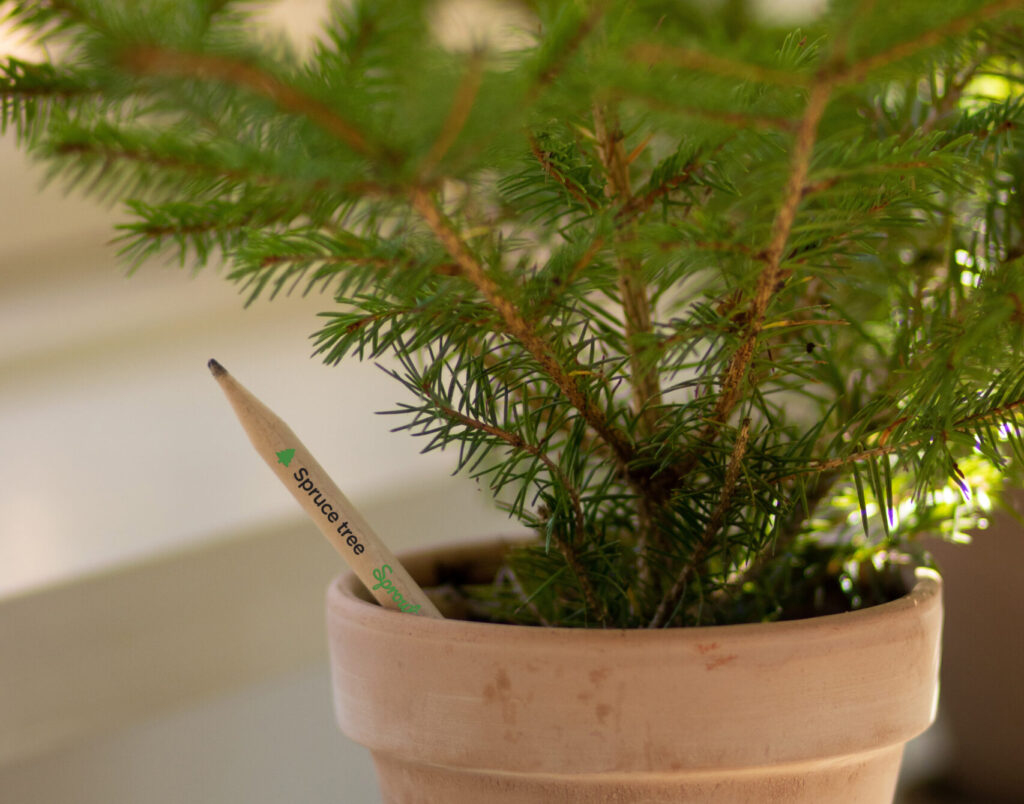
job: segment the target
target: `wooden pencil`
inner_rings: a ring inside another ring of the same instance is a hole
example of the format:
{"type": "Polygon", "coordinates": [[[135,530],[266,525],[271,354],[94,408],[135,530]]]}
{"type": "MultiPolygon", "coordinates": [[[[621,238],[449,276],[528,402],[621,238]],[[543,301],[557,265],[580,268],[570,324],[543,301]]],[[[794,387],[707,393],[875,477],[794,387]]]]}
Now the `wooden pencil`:
{"type": "Polygon", "coordinates": [[[416,615],[443,618],[437,608],[287,425],[275,414],[239,383],[215,360],[209,360],[208,367],[226,395],[255,449],[286,487],[375,598],[382,606],[416,615]]]}

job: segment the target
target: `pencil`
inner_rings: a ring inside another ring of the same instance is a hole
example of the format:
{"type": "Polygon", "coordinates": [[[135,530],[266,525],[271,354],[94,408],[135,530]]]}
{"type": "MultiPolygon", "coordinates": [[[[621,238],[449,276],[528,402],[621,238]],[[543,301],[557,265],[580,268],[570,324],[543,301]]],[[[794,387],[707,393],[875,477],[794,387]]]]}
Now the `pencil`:
{"type": "Polygon", "coordinates": [[[443,618],[437,608],[287,425],[275,414],[233,378],[221,364],[211,358],[208,367],[227,397],[254,447],[362,582],[382,606],[416,615],[443,618]]]}

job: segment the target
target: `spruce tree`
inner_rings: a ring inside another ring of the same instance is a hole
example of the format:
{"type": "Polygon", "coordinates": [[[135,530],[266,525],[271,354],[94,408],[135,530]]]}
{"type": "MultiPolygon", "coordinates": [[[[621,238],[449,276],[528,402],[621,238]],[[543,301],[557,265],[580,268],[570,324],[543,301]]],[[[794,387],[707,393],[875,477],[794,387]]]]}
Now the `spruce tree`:
{"type": "Polygon", "coordinates": [[[43,0],[12,4],[11,19],[55,55],[41,64],[8,59],[0,68],[0,123],[69,187],[124,204],[120,251],[132,267],[160,254],[191,266],[224,265],[247,299],[293,292],[321,294],[325,310],[313,337],[315,354],[328,363],[394,354],[403,398],[394,420],[431,449],[457,449],[460,471],[486,482],[511,515],[537,531],[537,541],[513,552],[492,586],[470,589],[479,611],[506,621],[573,626],[653,627],[767,620],[868,605],[896,595],[898,566],[921,559],[918,535],[978,525],[1003,478],[1018,470],[1024,451],[1018,416],[1024,405],[1024,207],[1020,201],[1024,20],[1021,3],[1009,0],[838,0],[803,30],[785,31],[749,13],[745,3],[522,0],[512,47],[451,47],[430,25],[438,3],[365,0],[335,5],[310,53],[251,34],[250,4],[223,0],[43,0]]]}

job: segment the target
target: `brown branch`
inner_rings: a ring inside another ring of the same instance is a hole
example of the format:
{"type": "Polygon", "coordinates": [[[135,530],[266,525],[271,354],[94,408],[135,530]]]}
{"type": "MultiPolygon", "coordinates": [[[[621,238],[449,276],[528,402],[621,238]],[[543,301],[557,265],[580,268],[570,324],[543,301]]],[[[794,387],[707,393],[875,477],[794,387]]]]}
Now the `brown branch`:
{"type": "Polygon", "coordinates": [[[622,256],[619,261],[618,285],[624,317],[626,343],[629,351],[630,369],[633,381],[634,408],[649,435],[656,430],[657,408],[663,403],[657,365],[646,358],[644,354],[649,337],[653,332],[650,307],[645,286],[642,279],[642,267],[637,259],[622,256]]]}
{"type": "Polygon", "coordinates": [[[732,253],[747,256],[755,256],[755,250],[746,244],[717,241],[683,240],[665,241],[656,244],[660,251],[675,251],[681,248],[689,247],[697,250],[722,253],[732,253]]]}
{"type": "Polygon", "coordinates": [[[308,191],[335,191],[359,197],[375,196],[390,197],[396,192],[385,185],[369,181],[359,181],[343,183],[334,183],[322,178],[311,182],[304,182],[291,177],[268,174],[256,174],[248,171],[227,169],[197,160],[190,161],[137,148],[112,147],[89,142],[66,142],[55,145],[54,154],[63,156],[74,155],[93,156],[108,162],[115,161],[134,162],[187,173],[202,174],[234,182],[256,186],[287,187],[291,186],[308,191]]]}
{"type": "Polygon", "coordinates": [[[516,609],[514,613],[518,613],[524,607],[528,608],[541,626],[548,627],[552,625],[543,615],[522,586],[516,574],[512,568],[506,564],[506,565],[500,568],[494,582],[497,584],[506,578],[516,595],[523,600],[523,603],[516,609]]]}
{"type": "Polygon", "coordinates": [[[422,176],[428,175],[441,160],[455,142],[467,122],[482,82],[484,55],[481,51],[474,51],[470,57],[464,74],[455,92],[451,106],[437,138],[431,147],[418,173],[422,176]]]}
{"type": "MultiPolygon", "coordinates": [[[[412,262],[400,263],[383,258],[361,257],[332,254],[314,255],[267,255],[260,260],[261,267],[269,267],[273,265],[288,263],[304,263],[349,264],[380,268],[385,269],[399,267],[410,267],[412,262]]],[[[432,272],[440,276],[447,276],[452,277],[461,275],[461,270],[457,264],[450,262],[444,262],[430,267],[432,272]]]]}
{"type": "Polygon", "coordinates": [[[656,201],[688,182],[702,164],[696,159],[688,164],[681,172],[662,184],[650,190],[642,196],[629,196],[615,215],[620,222],[635,219],[651,208],[656,201]]]}
{"type": "Polygon", "coordinates": [[[138,235],[148,238],[156,239],[179,235],[193,236],[240,229],[248,225],[243,219],[229,224],[218,221],[208,221],[185,225],[160,225],[154,224],[142,226],[132,226],[131,230],[116,238],[113,242],[129,239],[138,235]]]}
{"type": "Polygon", "coordinates": [[[228,57],[213,54],[171,50],[157,46],[140,46],[129,47],[120,54],[120,61],[129,71],[141,75],[188,77],[217,80],[250,90],[269,99],[283,110],[305,117],[360,155],[373,159],[384,157],[392,158],[353,124],[343,118],[330,106],[301,92],[283,81],[251,64],[228,57]]]}
{"type": "Polygon", "coordinates": [[[771,129],[794,133],[798,125],[798,121],[784,117],[754,114],[743,112],[713,109],[667,102],[665,99],[631,91],[629,94],[648,106],[654,109],[702,118],[714,122],[741,129],[771,129]]]}
{"type": "MultiPolygon", "coordinates": [[[[489,351],[481,344],[477,350],[486,371],[514,394],[521,404],[533,411],[540,409],[545,403],[543,399],[531,397],[526,390],[526,383],[522,382],[523,377],[510,371],[489,351]]],[[[580,453],[594,453],[599,456],[599,460],[616,460],[605,442],[596,440],[590,431],[584,431],[580,436],[580,453]]],[[[571,422],[563,422],[558,429],[567,435],[571,428],[571,422]]],[[[644,499],[641,495],[641,504],[644,499]]]]}
{"type": "Polygon", "coordinates": [[[592,3],[590,12],[570,38],[562,47],[558,49],[556,57],[539,76],[527,96],[528,103],[534,100],[541,90],[553,83],[561,73],[567,62],[578,49],[586,38],[598,24],[605,10],[606,2],[600,1],[592,3]]]}
{"type": "Polygon", "coordinates": [[[876,457],[919,446],[926,440],[922,438],[894,445],[884,445],[856,452],[844,457],[811,463],[798,473],[794,473],[777,478],[777,483],[793,479],[803,474],[828,471],[845,467],[850,464],[876,457]]]}
{"type": "Polygon", "coordinates": [[[530,316],[533,321],[541,320],[551,305],[555,302],[558,289],[571,287],[582,273],[591,265],[605,245],[605,239],[598,235],[583,254],[576,262],[565,278],[558,281],[557,288],[547,295],[534,306],[530,316]]]}
{"type": "MultiPolygon", "coordinates": [[[[920,446],[933,438],[932,436],[913,439],[909,441],[891,445],[887,443],[892,432],[898,425],[907,421],[907,417],[900,417],[883,431],[878,446],[862,450],[845,456],[812,463],[799,472],[775,478],[771,482],[782,482],[809,473],[825,472],[841,468],[854,463],[920,446]]],[[[962,418],[952,424],[952,429],[956,430],[968,425],[1000,417],[1024,407],[1024,398],[990,410],[962,418]]]]}
{"type": "MultiPolygon", "coordinates": [[[[620,301],[624,313],[625,334],[629,357],[635,413],[639,416],[647,432],[653,434],[656,424],[656,407],[661,404],[661,391],[656,365],[648,365],[642,353],[644,339],[653,332],[650,314],[650,305],[642,278],[642,267],[637,259],[620,255],[618,262],[618,282],[620,301]]],[[[600,159],[608,179],[606,193],[626,209],[634,200],[630,186],[629,165],[617,119],[613,117],[609,120],[605,109],[599,103],[593,106],[594,133],[600,159]]],[[[685,179],[677,176],[679,184],[685,179]]],[[[627,237],[628,233],[619,236],[627,237]]]]}
{"type": "Polygon", "coordinates": [[[697,175],[710,159],[718,155],[734,137],[730,136],[723,140],[706,158],[701,159],[699,153],[678,173],[656,187],[650,189],[642,195],[628,198],[626,202],[616,214],[617,222],[622,223],[635,219],[647,211],[661,198],[684,185],[697,175]]]}
{"type": "MultiPolygon", "coordinates": [[[[684,341],[692,340],[708,333],[721,333],[729,331],[729,327],[706,324],[708,325],[691,326],[667,336],[662,336],[656,347],[664,350],[684,341]]],[[[775,321],[765,325],[764,329],[789,329],[813,326],[849,326],[849,322],[841,319],[795,319],[775,321]]],[[[720,305],[719,314],[723,319],[731,308],[726,305],[720,305]]]]}
{"type": "Polygon", "coordinates": [[[762,256],[765,265],[758,277],[753,298],[746,315],[746,330],[742,340],[726,369],[717,403],[709,421],[697,437],[698,444],[682,462],[683,475],[691,471],[699,459],[699,451],[712,444],[740,398],[744,381],[754,356],[769,304],[784,282],[782,261],[786,245],[804,189],[819,123],[826,107],[831,90],[830,82],[822,76],[811,89],[807,106],[796,137],[791,159],[791,166],[782,201],[773,223],[771,239],[762,256]]]}
{"type": "Polygon", "coordinates": [[[529,141],[531,152],[540,164],[544,172],[559,184],[577,201],[592,211],[598,208],[598,203],[583,193],[578,186],[566,177],[552,164],[547,155],[540,147],[535,138],[530,134],[529,141]]]}
{"type": "Polygon", "coordinates": [[[275,185],[285,182],[281,178],[264,175],[255,175],[239,170],[224,169],[198,161],[188,161],[136,148],[111,147],[90,142],[63,142],[54,146],[54,154],[62,156],[77,155],[92,156],[107,161],[119,161],[134,162],[191,173],[201,173],[238,182],[246,182],[258,185],[275,185]]]}
{"type": "Polygon", "coordinates": [[[783,202],[773,223],[771,240],[765,254],[766,268],[759,279],[753,310],[756,318],[762,317],[775,290],[783,255],[802,195],[808,172],[818,127],[831,93],[831,85],[823,79],[812,88],[805,113],[798,130],[792,156],[790,172],[784,194],[783,202]]]}
{"type": "Polygon", "coordinates": [[[925,32],[913,39],[898,44],[837,71],[832,78],[836,84],[847,84],[860,82],[871,72],[914,55],[922,50],[939,45],[947,38],[963,33],[976,25],[993,18],[1005,12],[1021,8],[1021,0],[996,0],[972,12],[965,14],[938,27],[925,32]]]}
{"type": "Polygon", "coordinates": [[[938,100],[933,99],[933,104],[919,129],[923,133],[931,132],[943,117],[956,108],[964,91],[984,63],[992,55],[988,46],[979,48],[979,52],[975,59],[958,74],[953,77],[948,88],[938,100]]]}
{"type": "Polygon", "coordinates": [[[749,418],[743,421],[733,447],[722,488],[721,496],[717,505],[707,523],[700,539],[689,559],[680,570],[672,587],[663,597],[648,627],[657,628],[667,625],[674,613],[693,573],[697,571],[707,558],[723,525],[738,479],[749,438],[751,422],[749,418]]]}
{"type": "Polygon", "coordinates": [[[654,133],[648,133],[640,143],[636,145],[625,158],[626,165],[631,165],[646,149],[654,137],[654,133]]]}
{"type": "Polygon", "coordinates": [[[605,171],[608,182],[605,193],[611,199],[626,203],[632,198],[629,166],[624,147],[624,137],[621,131],[617,117],[612,113],[607,112],[600,103],[595,103],[592,108],[594,128],[594,137],[598,150],[598,157],[605,171]]]}
{"type": "Polygon", "coordinates": [[[863,168],[840,172],[806,185],[803,190],[804,197],[827,191],[846,179],[851,177],[928,168],[932,166],[932,162],[925,160],[915,160],[906,162],[892,163],[884,163],[868,166],[863,168]]]}
{"type": "MultiPolygon", "coordinates": [[[[551,474],[553,479],[568,493],[572,504],[578,537],[583,538],[585,531],[585,520],[580,493],[564,474],[556,463],[538,446],[530,443],[517,434],[467,415],[453,409],[431,395],[429,400],[443,416],[468,428],[483,432],[506,443],[512,448],[526,453],[540,460],[551,474]]],[[[598,621],[606,628],[609,623],[607,610],[600,603],[584,567],[574,546],[553,529],[551,535],[552,540],[575,575],[586,600],[588,607],[596,613],[598,621]]]]}
{"type": "MultiPolygon", "coordinates": [[[[657,363],[644,354],[645,342],[653,331],[650,306],[639,260],[627,255],[619,254],[617,259],[619,300],[623,312],[625,341],[629,360],[634,413],[639,419],[642,429],[649,437],[657,428],[657,408],[661,405],[662,397],[657,363]]],[[[599,157],[607,178],[605,195],[622,206],[616,216],[624,221],[641,214],[620,215],[634,200],[631,187],[629,168],[633,158],[625,152],[624,141],[616,116],[608,114],[600,103],[595,103],[592,108],[594,135],[599,157]]],[[[648,552],[655,537],[653,502],[642,494],[638,502],[638,517],[636,539],[636,555],[638,563],[638,575],[642,583],[648,583],[650,570],[648,552]]],[[[623,221],[618,233],[618,241],[633,237],[633,227],[623,221]]]]}
{"type": "Polygon", "coordinates": [[[908,420],[908,416],[901,416],[894,421],[888,426],[885,429],[882,433],[879,439],[879,445],[884,446],[886,445],[892,433],[899,425],[904,423],[908,420]]]}
{"type": "Polygon", "coordinates": [[[541,368],[560,390],[567,400],[610,448],[624,474],[635,483],[643,482],[632,475],[631,465],[635,457],[635,447],[627,436],[609,422],[602,411],[596,407],[579,386],[577,377],[562,367],[553,353],[550,345],[538,335],[519,310],[501,291],[447,220],[427,190],[418,186],[412,190],[412,205],[461,269],[462,275],[476,287],[488,303],[498,311],[508,334],[517,340],[537,361],[541,368]]]}
{"type": "Polygon", "coordinates": [[[44,98],[51,98],[63,100],[71,100],[77,98],[89,96],[97,96],[101,95],[101,90],[90,87],[65,88],[59,89],[52,87],[21,87],[14,89],[9,86],[0,85],[0,101],[23,99],[28,100],[36,100],[44,98]]]}
{"type": "Polygon", "coordinates": [[[667,64],[689,70],[760,83],[779,85],[787,87],[805,87],[809,85],[809,77],[801,74],[728,59],[705,52],[658,43],[649,42],[635,45],[630,51],[630,56],[636,61],[650,65],[667,64]]]}
{"type": "MultiPolygon", "coordinates": [[[[786,521],[781,527],[775,539],[758,554],[747,568],[730,580],[728,585],[734,588],[740,588],[746,583],[751,581],[756,582],[770,565],[775,556],[787,549],[802,531],[804,522],[813,515],[819,505],[828,495],[840,476],[839,472],[832,470],[820,473],[805,490],[802,499],[806,503],[806,507],[798,504],[794,507],[786,521]]],[[[719,597],[718,593],[725,590],[718,590],[714,596],[719,597]]]]}

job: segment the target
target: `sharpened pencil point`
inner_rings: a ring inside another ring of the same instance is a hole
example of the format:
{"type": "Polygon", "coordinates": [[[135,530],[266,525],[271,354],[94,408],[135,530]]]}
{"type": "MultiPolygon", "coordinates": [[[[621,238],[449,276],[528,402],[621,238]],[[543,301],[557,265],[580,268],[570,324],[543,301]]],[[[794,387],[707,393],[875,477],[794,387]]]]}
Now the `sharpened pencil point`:
{"type": "Polygon", "coordinates": [[[443,619],[441,612],[368,524],[285,423],[246,389],[216,360],[210,359],[208,366],[257,452],[350,566],[380,605],[406,613],[443,619]]]}

